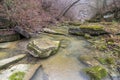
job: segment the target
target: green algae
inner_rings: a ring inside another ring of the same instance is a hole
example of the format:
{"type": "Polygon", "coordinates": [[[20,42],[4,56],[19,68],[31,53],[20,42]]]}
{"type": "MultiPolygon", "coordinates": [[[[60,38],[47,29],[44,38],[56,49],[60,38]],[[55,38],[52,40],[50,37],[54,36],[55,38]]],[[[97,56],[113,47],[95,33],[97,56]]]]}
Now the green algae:
{"type": "Polygon", "coordinates": [[[79,27],[82,29],[86,29],[99,30],[103,30],[103,26],[97,25],[83,25],[79,27]]]}
{"type": "Polygon", "coordinates": [[[107,76],[107,72],[106,69],[102,68],[104,67],[99,66],[96,66],[92,67],[84,69],[87,74],[91,77],[91,80],[100,80],[106,77],[107,76]]]}
{"type": "Polygon", "coordinates": [[[18,71],[18,72],[13,73],[9,78],[9,80],[23,80],[25,73],[23,72],[18,71]]]}

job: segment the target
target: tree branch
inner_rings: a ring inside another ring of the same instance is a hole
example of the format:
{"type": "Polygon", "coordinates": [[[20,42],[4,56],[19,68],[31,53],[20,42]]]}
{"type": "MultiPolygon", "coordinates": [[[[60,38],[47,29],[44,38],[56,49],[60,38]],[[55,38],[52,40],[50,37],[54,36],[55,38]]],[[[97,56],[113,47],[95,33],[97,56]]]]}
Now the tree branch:
{"type": "Polygon", "coordinates": [[[58,17],[59,18],[63,16],[65,16],[65,15],[70,9],[71,8],[77,3],[81,0],[78,0],[72,3],[72,4],[62,11],[58,17]]]}

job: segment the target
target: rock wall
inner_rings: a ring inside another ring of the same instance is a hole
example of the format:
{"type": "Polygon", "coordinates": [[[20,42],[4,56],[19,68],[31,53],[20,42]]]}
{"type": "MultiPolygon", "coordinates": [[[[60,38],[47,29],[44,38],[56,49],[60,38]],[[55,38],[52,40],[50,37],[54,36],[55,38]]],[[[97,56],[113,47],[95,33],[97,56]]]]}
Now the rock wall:
{"type": "MultiPolygon", "coordinates": [[[[118,4],[119,6],[120,0],[43,0],[42,3],[43,1],[43,6],[44,4],[49,5],[49,9],[53,10],[53,9],[57,11],[58,12],[58,16],[60,16],[60,17],[64,15],[65,12],[65,16],[68,17],[73,20],[79,20],[83,22],[86,20],[88,20],[95,16],[96,14],[96,13],[100,12],[100,11],[103,7],[107,7],[105,5],[109,6],[110,5],[114,2],[113,1],[119,2],[118,4]],[[74,4],[73,5],[73,6],[70,5],[74,4]],[[74,3],[75,2],[77,3],[74,3]]],[[[46,9],[48,7],[47,5],[46,9]]]]}

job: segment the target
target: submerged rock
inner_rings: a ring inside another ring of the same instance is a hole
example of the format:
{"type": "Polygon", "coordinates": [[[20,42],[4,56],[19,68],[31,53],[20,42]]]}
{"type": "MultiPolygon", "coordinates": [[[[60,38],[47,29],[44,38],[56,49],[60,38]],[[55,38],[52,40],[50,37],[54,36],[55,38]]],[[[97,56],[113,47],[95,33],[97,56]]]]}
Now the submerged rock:
{"type": "Polygon", "coordinates": [[[31,41],[27,46],[27,48],[29,52],[29,53],[35,57],[45,58],[50,56],[51,55],[55,54],[59,48],[60,42],[61,41],[56,41],[48,39],[38,39],[31,41]]]}
{"type": "Polygon", "coordinates": [[[20,64],[13,66],[8,69],[1,71],[0,78],[0,80],[23,80],[24,76],[31,66],[30,64],[20,64]]]}
{"type": "Polygon", "coordinates": [[[79,58],[80,61],[88,66],[95,66],[100,65],[98,61],[96,60],[91,56],[85,55],[81,55],[79,58]]]}
{"type": "Polygon", "coordinates": [[[31,80],[31,78],[35,75],[36,71],[39,71],[37,70],[43,66],[39,63],[38,63],[34,65],[27,71],[27,73],[25,75],[23,80],[31,80]]]}
{"type": "Polygon", "coordinates": [[[120,80],[120,74],[116,72],[112,71],[109,73],[109,74],[112,80],[120,80]]]}
{"type": "Polygon", "coordinates": [[[92,36],[97,36],[106,34],[110,34],[108,32],[104,31],[102,26],[82,26],[79,28],[69,28],[69,34],[81,36],[85,36],[83,35],[88,34],[92,36]]]}

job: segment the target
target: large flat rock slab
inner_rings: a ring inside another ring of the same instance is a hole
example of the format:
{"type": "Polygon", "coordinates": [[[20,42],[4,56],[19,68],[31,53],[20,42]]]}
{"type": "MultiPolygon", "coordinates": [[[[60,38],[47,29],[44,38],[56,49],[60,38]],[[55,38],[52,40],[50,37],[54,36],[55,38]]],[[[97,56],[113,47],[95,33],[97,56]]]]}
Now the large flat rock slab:
{"type": "Polygon", "coordinates": [[[4,68],[12,63],[21,59],[25,57],[26,55],[27,54],[22,54],[20,55],[19,55],[6,59],[1,60],[0,63],[0,69],[3,68],[4,68]]]}
{"type": "MultiPolygon", "coordinates": [[[[21,80],[21,79],[19,79],[19,76],[18,75],[21,75],[21,72],[22,74],[26,74],[30,67],[32,66],[30,64],[20,64],[10,67],[9,69],[6,69],[7,70],[1,71],[1,74],[0,74],[0,80],[11,80],[11,76],[12,76],[12,80],[21,80]],[[16,76],[13,76],[14,75],[16,74],[16,76]],[[19,74],[16,74],[16,73],[19,73],[19,74]]],[[[23,77],[23,78],[25,78],[23,77]]],[[[24,75],[23,76],[24,76],[24,75]]]]}

